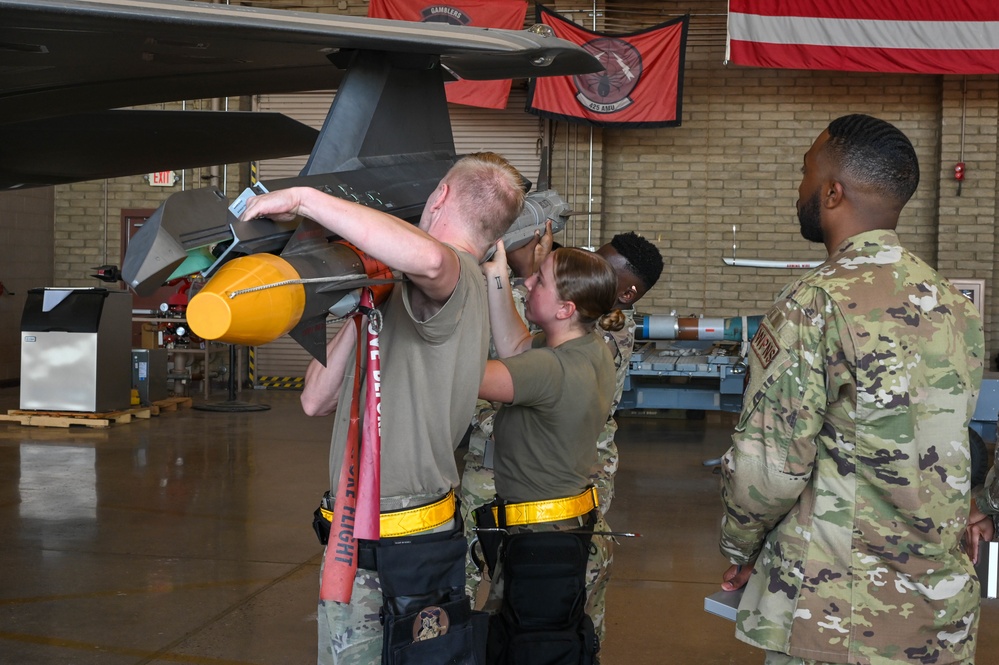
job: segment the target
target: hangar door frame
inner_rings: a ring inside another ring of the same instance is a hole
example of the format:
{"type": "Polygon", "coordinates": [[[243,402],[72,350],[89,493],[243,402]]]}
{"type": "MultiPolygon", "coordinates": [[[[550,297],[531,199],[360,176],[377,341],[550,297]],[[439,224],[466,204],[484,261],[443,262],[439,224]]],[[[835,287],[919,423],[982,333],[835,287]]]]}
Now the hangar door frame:
{"type": "MultiPolygon", "coordinates": [[[[544,120],[524,111],[526,104],[526,84],[515,80],[506,109],[498,110],[455,105],[449,105],[456,154],[488,150],[502,154],[529,179],[536,183],[539,178],[544,120]]],[[[311,356],[289,336],[285,335],[273,342],[251,349],[251,379],[255,387],[301,389],[311,356]]],[[[254,98],[254,110],[282,113],[317,129],[321,128],[334,95],[334,91],[315,91],[294,94],[261,95],[254,98]]],[[[303,156],[261,161],[257,167],[259,181],[296,176],[305,165],[307,154],[303,156]]],[[[327,339],[331,339],[341,325],[330,320],[327,327],[327,339]]]]}

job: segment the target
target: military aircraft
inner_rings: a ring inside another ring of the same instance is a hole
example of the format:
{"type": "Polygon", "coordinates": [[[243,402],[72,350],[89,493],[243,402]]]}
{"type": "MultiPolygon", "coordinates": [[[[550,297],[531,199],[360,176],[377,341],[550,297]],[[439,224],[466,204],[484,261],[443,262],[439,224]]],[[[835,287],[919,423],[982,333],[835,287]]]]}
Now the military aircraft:
{"type": "MultiPolygon", "coordinates": [[[[477,80],[582,74],[602,70],[602,65],[582,48],[557,38],[544,26],[516,31],[273,10],[178,0],[0,0],[0,190],[307,153],[311,154],[299,177],[261,183],[243,195],[305,184],[415,222],[429,194],[456,159],[444,88],[445,82],[457,78],[477,80]],[[337,88],[337,93],[319,133],[278,114],[151,111],[121,108],[179,100],[337,88]]],[[[169,279],[197,272],[208,276],[232,259],[259,253],[280,254],[295,235],[292,254],[321,256],[309,270],[357,276],[356,280],[325,288],[307,286],[304,309],[290,334],[318,358],[325,346],[325,317],[329,307],[369,278],[362,256],[326,256],[335,238],[304,241],[315,236],[269,220],[236,224],[239,203],[212,187],[177,193],[169,198],[130,241],[121,273],[127,285],[141,295],[149,293],[169,279]]],[[[564,225],[569,206],[548,188],[532,193],[513,234],[525,242],[547,218],[564,225]]]]}
{"type": "MultiPolygon", "coordinates": [[[[427,141],[404,130],[421,126],[426,116],[439,115],[438,107],[425,113],[405,102],[434,98],[423,82],[450,74],[469,79],[511,78],[569,74],[599,67],[584,50],[545,34],[262,9],[178,0],[0,0],[0,181],[0,190],[148,172],[162,166],[177,168],[234,162],[267,154],[305,154],[316,140],[315,131],[275,114],[169,112],[113,109],[178,100],[337,88],[354,60],[388,59],[383,69],[410,81],[409,92],[392,82],[392,90],[362,89],[354,125],[331,128],[348,143],[332,155],[314,155],[311,173],[329,167],[343,154],[402,154],[427,141]],[[376,107],[380,97],[397,104],[394,119],[405,124],[396,129],[362,115],[376,107]],[[141,137],[141,154],[134,158],[136,137],[141,137]]],[[[444,150],[449,139],[434,136],[444,150]]]]}

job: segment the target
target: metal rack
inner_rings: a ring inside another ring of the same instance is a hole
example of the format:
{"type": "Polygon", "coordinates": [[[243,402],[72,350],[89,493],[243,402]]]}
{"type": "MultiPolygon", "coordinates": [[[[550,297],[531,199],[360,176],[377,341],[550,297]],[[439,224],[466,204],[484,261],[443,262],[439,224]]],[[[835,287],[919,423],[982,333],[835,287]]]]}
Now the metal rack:
{"type": "Polygon", "coordinates": [[[633,351],[619,409],[678,409],[737,412],[741,410],[746,369],[745,359],[741,351],[742,343],[725,341],[661,340],[638,343],[633,351]]]}
{"type": "MultiPolygon", "coordinates": [[[[209,372],[210,361],[211,355],[224,350],[225,345],[216,342],[204,341],[204,348],[175,347],[156,347],[166,349],[169,357],[175,354],[184,355],[201,355],[204,368],[204,375],[202,379],[204,397],[208,400],[211,390],[211,378],[209,372]]],[[[132,323],[153,323],[157,324],[172,323],[187,325],[186,319],[182,317],[146,317],[132,316],[132,323]]],[[[181,377],[167,377],[176,380],[181,380],[181,377]]],[[[229,368],[230,372],[234,368],[229,368]]],[[[188,379],[193,381],[198,379],[188,379]]]]}

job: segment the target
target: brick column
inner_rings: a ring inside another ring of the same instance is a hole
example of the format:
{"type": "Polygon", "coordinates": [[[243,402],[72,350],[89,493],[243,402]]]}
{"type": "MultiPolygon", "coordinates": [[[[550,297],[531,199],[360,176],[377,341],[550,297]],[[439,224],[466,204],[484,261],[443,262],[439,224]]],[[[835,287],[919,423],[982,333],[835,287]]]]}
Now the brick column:
{"type": "Polygon", "coordinates": [[[942,87],[940,134],[940,162],[935,170],[933,164],[924,164],[922,168],[924,183],[935,176],[939,179],[937,270],[951,279],[985,279],[984,312],[987,351],[990,361],[988,369],[994,369],[994,359],[999,347],[999,304],[997,300],[996,235],[997,165],[999,161],[997,134],[999,127],[999,78],[992,76],[947,76],[942,87]],[[965,176],[958,195],[958,184],[954,177],[954,165],[963,160],[965,167],[965,176]]]}

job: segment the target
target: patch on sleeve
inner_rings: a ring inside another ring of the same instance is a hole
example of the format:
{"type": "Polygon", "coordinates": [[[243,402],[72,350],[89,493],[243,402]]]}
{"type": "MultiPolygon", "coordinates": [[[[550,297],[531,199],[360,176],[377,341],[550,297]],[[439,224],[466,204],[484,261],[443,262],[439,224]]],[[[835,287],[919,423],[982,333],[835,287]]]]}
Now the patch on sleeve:
{"type": "Polygon", "coordinates": [[[773,334],[766,323],[771,323],[768,321],[765,323],[761,323],[751,342],[751,347],[762,368],[767,369],[779,353],[780,348],[773,334]]]}

